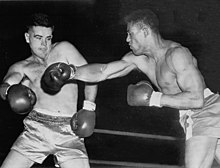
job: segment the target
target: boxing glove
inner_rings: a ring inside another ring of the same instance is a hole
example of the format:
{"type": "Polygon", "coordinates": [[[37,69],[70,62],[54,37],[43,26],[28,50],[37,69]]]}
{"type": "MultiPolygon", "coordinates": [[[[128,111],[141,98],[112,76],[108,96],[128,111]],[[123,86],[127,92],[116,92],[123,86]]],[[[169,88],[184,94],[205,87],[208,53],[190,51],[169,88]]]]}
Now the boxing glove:
{"type": "Polygon", "coordinates": [[[76,68],[74,65],[67,65],[69,64],[58,62],[60,63],[55,63],[51,65],[47,68],[42,76],[41,81],[41,87],[44,91],[45,92],[49,94],[55,94],[59,92],[64,84],[66,84],[69,80],[73,78],[75,74],[76,68]]]}
{"type": "Polygon", "coordinates": [[[74,133],[81,138],[83,138],[88,137],[92,135],[94,131],[96,119],[95,108],[95,103],[88,101],[85,100],[84,102],[83,109],[80,110],[76,113],[75,113],[71,119],[71,127],[74,133]]]}
{"type": "Polygon", "coordinates": [[[155,92],[153,89],[153,88],[149,82],[145,81],[141,81],[134,85],[132,84],[128,86],[127,93],[127,101],[130,106],[154,106],[161,107],[160,102],[162,94],[161,92],[155,92]]]}
{"type": "Polygon", "coordinates": [[[36,96],[34,92],[29,88],[23,85],[19,84],[14,84],[16,85],[11,85],[7,91],[6,99],[7,99],[11,108],[15,113],[23,115],[28,113],[32,110],[34,105],[35,105],[36,101],[36,96]]]}

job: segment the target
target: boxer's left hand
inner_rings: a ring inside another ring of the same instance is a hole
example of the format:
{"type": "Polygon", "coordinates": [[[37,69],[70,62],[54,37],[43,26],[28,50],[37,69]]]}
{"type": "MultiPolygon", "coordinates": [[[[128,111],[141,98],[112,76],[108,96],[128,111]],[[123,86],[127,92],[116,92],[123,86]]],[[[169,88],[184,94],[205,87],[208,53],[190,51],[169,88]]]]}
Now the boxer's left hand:
{"type": "Polygon", "coordinates": [[[132,84],[128,86],[127,93],[127,101],[130,106],[154,106],[161,107],[160,102],[160,101],[162,94],[161,92],[155,92],[152,87],[150,83],[146,81],[141,81],[134,85],[132,84]]]}

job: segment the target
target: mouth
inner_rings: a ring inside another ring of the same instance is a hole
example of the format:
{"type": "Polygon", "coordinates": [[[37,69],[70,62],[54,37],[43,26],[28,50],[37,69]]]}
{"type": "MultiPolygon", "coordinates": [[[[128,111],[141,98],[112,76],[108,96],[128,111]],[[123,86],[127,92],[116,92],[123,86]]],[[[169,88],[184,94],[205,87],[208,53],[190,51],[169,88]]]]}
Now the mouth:
{"type": "Polygon", "coordinates": [[[130,44],[129,46],[132,51],[134,50],[134,49],[130,44]]]}
{"type": "Polygon", "coordinates": [[[45,52],[47,51],[47,48],[39,48],[40,51],[45,52]]]}

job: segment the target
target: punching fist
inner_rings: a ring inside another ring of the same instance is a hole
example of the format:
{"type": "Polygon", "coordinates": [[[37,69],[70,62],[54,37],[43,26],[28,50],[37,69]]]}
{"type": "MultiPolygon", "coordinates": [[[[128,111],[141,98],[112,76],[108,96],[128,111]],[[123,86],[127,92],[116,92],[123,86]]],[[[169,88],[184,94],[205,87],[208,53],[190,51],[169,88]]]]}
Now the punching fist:
{"type": "Polygon", "coordinates": [[[95,110],[95,103],[88,101],[84,101],[84,104],[83,109],[79,110],[78,112],[74,114],[71,120],[71,127],[74,133],[81,138],[83,138],[91,136],[93,134],[95,126],[95,121],[96,117],[95,110]]]}
{"type": "Polygon", "coordinates": [[[76,68],[74,65],[69,65],[61,62],[59,63],[55,63],[49,66],[45,71],[41,79],[41,87],[44,91],[45,92],[49,94],[55,94],[59,92],[64,84],[66,84],[69,80],[73,78],[75,74],[76,68]]]}
{"type": "Polygon", "coordinates": [[[134,85],[132,84],[128,86],[127,93],[127,101],[130,106],[154,106],[161,107],[160,102],[160,101],[162,94],[161,92],[155,92],[152,87],[150,83],[146,81],[141,81],[134,85]]]}
{"type": "Polygon", "coordinates": [[[30,112],[33,108],[36,102],[36,96],[34,92],[29,88],[23,85],[19,84],[15,84],[15,85],[10,86],[8,90],[7,91],[6,99],[7,99],[11,108],[15,113],[20,114],[26,114],[30,112]]]}

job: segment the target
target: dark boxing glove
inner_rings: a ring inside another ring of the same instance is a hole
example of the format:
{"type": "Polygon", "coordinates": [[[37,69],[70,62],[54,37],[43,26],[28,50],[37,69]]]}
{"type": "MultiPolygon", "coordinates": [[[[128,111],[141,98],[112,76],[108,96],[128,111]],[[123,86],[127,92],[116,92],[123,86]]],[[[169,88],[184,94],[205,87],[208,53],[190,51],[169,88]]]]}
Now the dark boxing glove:
{"type": "Polygon", "coordinates": [[[32,110],[34,105],[35,105],[36,101],[36,96],[34,92],[29,88],[23,85],[19,84],[15,84],[10,86],[7,91],[6,98],[8,101],[11,108],[15,113],[23,115],[28,113],[32,110]]]}
{"type": "Polygon", "coordinates": [[[74,77],[76,69],[77,68],[73,65],[69,65],[65,63],[59,62],[60,63],[55,63],[49,66],[45,71],[41,79],[41,87],[44,91],[45,92],[49,94],[55,94],[59,92],[64,84],[65,84],[74,77]]]}
{"type": "Polygon", "coordinates": [[[155,92],[152,87],[150,83],[146,81],[141,81],[134,85],[132,84],[128,86],[127,93],[127,101],[130,106],[154,106],[161,107],[160,102],[162,94],[161,92],[155,92]]]}
{"type": "Polygon", "coordinates": [[[95,118],[96,120],[95,107],[96,107],[95,103],[85,100],[84,102],[83,109],[79,110],[78,112],[74,114],[71,120],[71,127],[74,133],[81,138],[83,138],[91,136],[93,134],[95,126],[95,118]]]}

